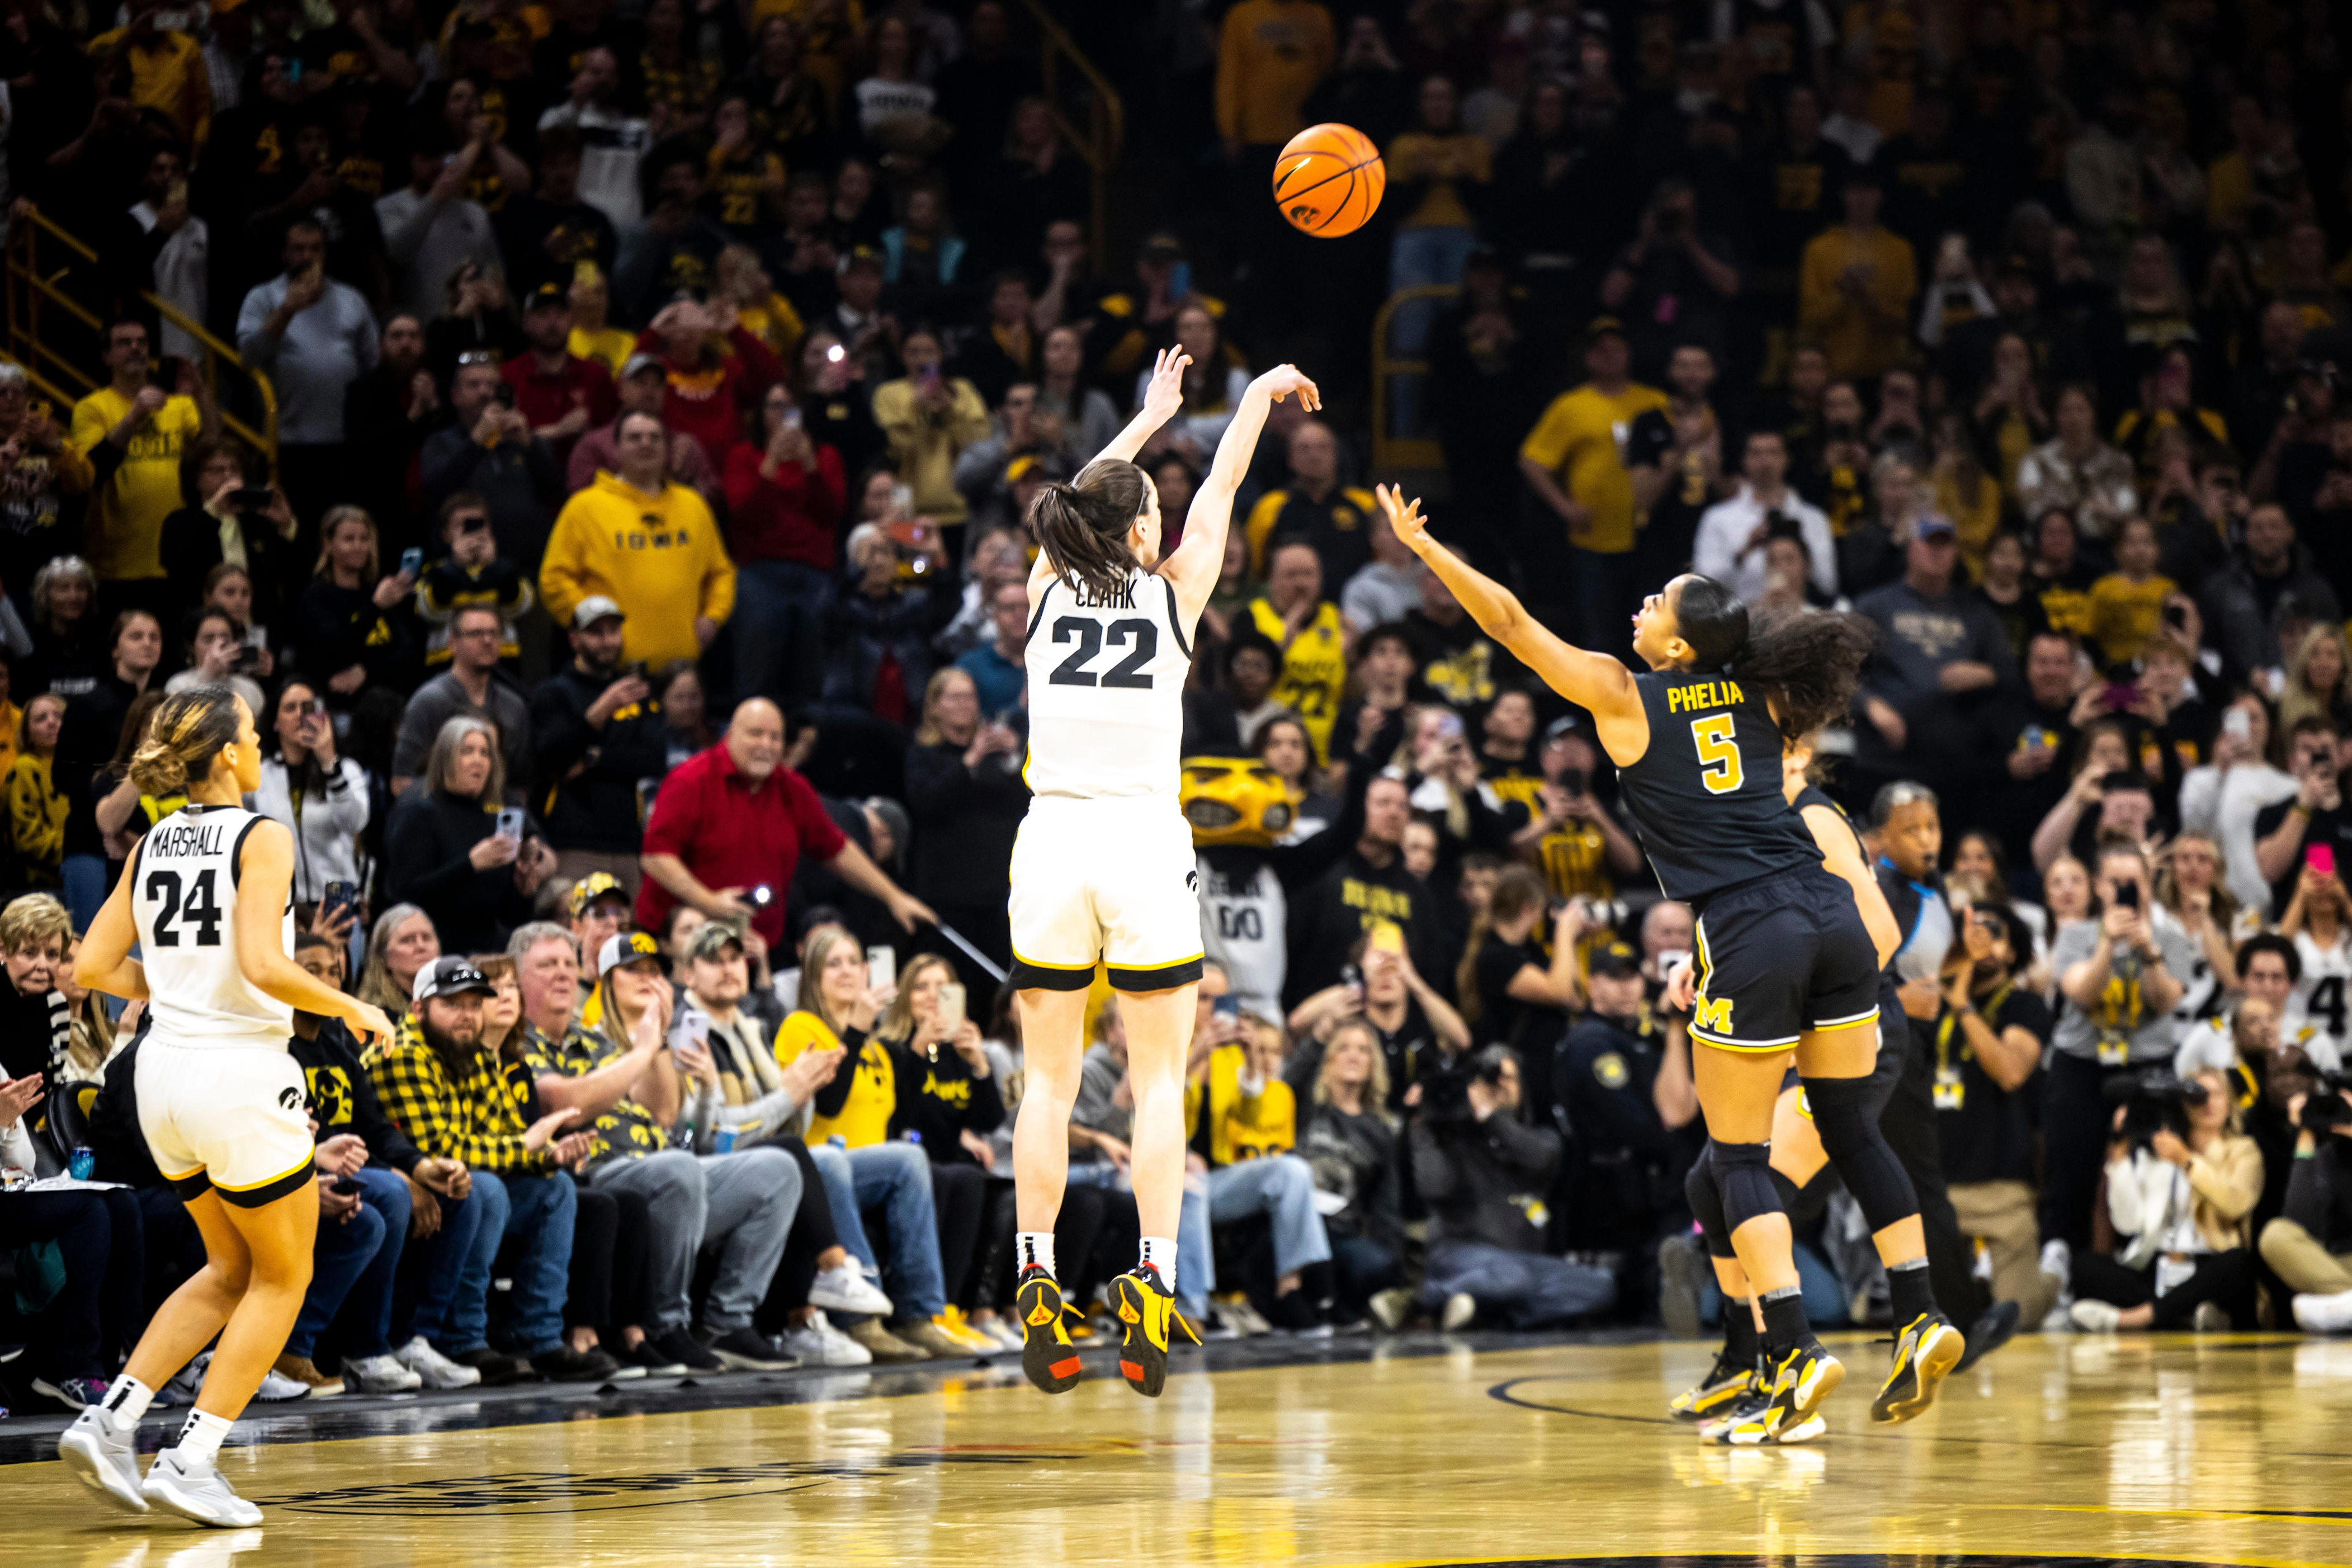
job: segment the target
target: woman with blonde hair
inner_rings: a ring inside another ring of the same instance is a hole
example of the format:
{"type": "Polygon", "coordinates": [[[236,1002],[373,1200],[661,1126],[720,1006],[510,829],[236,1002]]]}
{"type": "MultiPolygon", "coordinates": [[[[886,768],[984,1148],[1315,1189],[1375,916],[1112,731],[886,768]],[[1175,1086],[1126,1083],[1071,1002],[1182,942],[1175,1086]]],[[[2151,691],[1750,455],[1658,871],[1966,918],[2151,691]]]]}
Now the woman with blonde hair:
{"type": "Polygon", "coordinates": [[[2191,974],[2184,977],[2184,994],[2175,1011],[2178,1016],[2193,1019],[2219,1011],[2224,994],[2236,989],[2236,944],[2262,929],[2260,916],[2242,909],[2222,878],[2223,859],[2220,844],[2204,834],[2183,831],[2160,852],[2153,889],[2157,900],[2179,920],[2196,945],[2197,962],[2191,974]]]}
{"type": "Polygon", "coordinates": [[[1403,1234],[1398,1179],[1397,1126],[1386,1109],[1391,1089],[1380,1031],[1364,1019],[1349,1019],[1336,1026],[1326,1041],[1295,1151],[1311,1166],[1318,1193],[1344,1204],[1323,1215],[1330,1247],[1339,1322],[1352,1322],[1369,1308],[1384,1329],[1399,1327],[1408,1300],[1400,1290],[1403,1234]]]}
{"type": "Polygon", "coordinates": [[[481,717],[458,713],[446,721],[434,741],[417,784],[410,788],[393,815],[386,832],[387,897],[423,907],[448,948],[462,952],[502,947],[512,930],[532,919],[532,900],[555,868],[555,860],[529,814],[509,801],[496,728],[481,717]]]}
{"type": "Polygon", "coordinates": [[[405,617],[394,614],[414,592],[415,577],[407,572],[381,574],[377,524],[360,506],[339,505],[327,510],[320,523],[320,547],[311,578],[296,603],[294,645],[300,668],[323,675],[330,706],[347,710],[370,683],[388,684],[408,658],[412,642],[405,617]]]}
{"type": "Polygon", "coordinates": [[[1549,963],[1538,963],[1534,936],[1549,908],[1549,893],[1540,876],[1529,868],[1513,864],[1498,876],[1484,911],[1474,916],[1457,973],[1457,994],[1463,1017],[1476,1026],[1482,1042],[1517,1044],[1530,1015],[1541,1009],[1556,1015],[1583,1005],[1583,987],[1577,967],[1576,941],[1583,923],[1578,904],[1564,901],[1554,917],[1552,949],[1549,963]]]}
{"type": "Polygon", "coordinates": [[[22,876],[28,887],[54,889],[58,886],[66,826],[72,805],[56,787],[52,772],[57,742],[66,707],[65,699],[45,692],[26,703],[18,727],[17,752],[7,775],[10,839],[22,876]]]}
{"type": "Polygon", "coordinates": [[[2278,698],[2277,733],[2291,734],[2296,722],[2306,717],[2324,718],[2342,729],[2352,715],[2352,682],[2347,681],[2347,645],[2343,627],[2330,622],[2311,626],[2287,654],[2285,680],[2278,698]]]}
{"type": "Polygon", "coordinates": [[[260,745],[250,710],[226,688],[202,687],[166,698],[131,763],[142,795],[185,795],[191,804],[151,832],[88,931],[74,970],[79,984],[148,1005],[152,1020],[136,1068],[140,1128],[157,1165],[183,1198],[205,1242],[207,1263],[161,1307],[103,1400],[87,1406],[59,1441],[60,1457],[83,1482],[135,1513],[156,1507],[212,1527],[258,1525],[261,1510],[236,1495],[215,1465],[220,1446],[287,1342],[310,1281],[320,1209],[303,1073],[287,1049],[294,1011],[344,1019],[357,1037],[392,1038],[384,1012],[321,984],[290,957],[292,845],[288,830],[238,804],[259,784],[260,745]],[[176,1446],[160,1454],[142,1480],[135,1462],[136,1428],[159,1389],[215,1336],[218,1342],[176,1446]]]}
{"type": "Polygon", "coordinates": [[[405,1013],[411,1005],[415,974],[442,954],[442,945],[434,922],[425,910],[414,903],[398,903],[382,912],[371,929],[356,994],[362,999],[389,1012],[405,1013]]]}
{"type": "Polygon", "coordinates": [[[961,1358],[973,1354],[972,1347],[940,1325],[946,1304],[930,1162],[921,1148],[890,1136],[898,1099],[898,1066],[888,1047],[872,1033],[885,1007],[896,1005],[893,988],[869,986],[867,957],[856,936],[835,926],[813,935],[803,956],[799,1005],[778,1030],[772,1054],[785,1068],[808,1052],[842,1052],[841,1068],[811,1097],[814,1113],[804,1135],[826,1187],[838,1237],[869,1273],[879,1272],[861,1219],[862,1209],[879,1205],[887,1209],[898,1314],[887,1329],[877,1319],[865,1319],[849,1332],[879,1361],[961,1358]]]}

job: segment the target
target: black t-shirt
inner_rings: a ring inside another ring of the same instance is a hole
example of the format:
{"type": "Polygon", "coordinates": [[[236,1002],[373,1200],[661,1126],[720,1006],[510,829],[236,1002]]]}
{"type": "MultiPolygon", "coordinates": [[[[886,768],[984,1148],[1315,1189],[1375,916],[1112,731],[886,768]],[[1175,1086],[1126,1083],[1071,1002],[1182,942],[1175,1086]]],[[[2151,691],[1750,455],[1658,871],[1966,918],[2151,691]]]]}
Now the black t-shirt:
{"type": "MultiPolygon", "coordinates": [[[[1928,1029],[1934,1048],[1934,1097],[1946,1178],[1952,1184],[2034,1180],[2037,1108],[2041,1096],[2040,1068],[2014,1090],[2003,1090],[1983,1069],[1957,1016],[1946,1010],[1928,1029]]],[[[1998,1035],[2011,1027],[2023,1028],[2046,1046],[2053,1024],[2046,1003],[2028,988],[2009,987],[1995,992],[1977,1005],[1986,1023],[1998,1035]]]]}
{"type": "Polygon", "coordinates": [[[1500,1043],[1519,1047],[1530,1014],[1547,1010],[1514,999],[1508,993],[1509,984],[1524,966],[1541,963],[1531,940],[1513,942],[1490,932],[1482,942],[1475,962],[1475,978],[1480,1014],[1474,1026],[1474,1039],[1477,1044],[1500,1043]]]}
{"type": "MultiPolygon", "coordinates": [[[[1638,415],[1629,429],[1624,461],[1627,468],[1658,467],[1665,468],[1665,485],[1649,512],[1643,529],[1642,550],[1653,559],[1678,563],[1688,561],[1699,520],[1713,500],[1706,477],[1694,468],[1673,458],[1675,430],[1669,412],[1653,409],[1638,415]]],[[[1721,432],[1722,450],[1734,449],[1730,433],[1721,432]]],[[[1720,426],[1721,419],[1711,408],[1708,415],[1720,426]]]]}
{"type": "MultiPolygon", "coordinates": [[[[1380,1040],[1388,1078],[1387,1110],[1403,1112],[1405,1095],[1413,1082],[1437,1069],[1444,1052],[1420,1003],[1408,994],[1402,1017],[1394,1030],[1383,1028],[1369,1012],[1360,1015],[1360,1021],[1372,1029],[1380,1040]]],[[[1310,1037],[1300,1040],[1286,1060],[1282,1073],[1302,1106],[1310,1100],[1324,1055],[1324,1044],[1310,1037]]]]}
{"type": "MultiPolygon", "coordinates": [[[[2352,866],[2352,810],[2340,804],[2336,809],[2315,812],[2306,824],[2301,849],[2292,858],[2284,874],[2272,883],[2272,909],[2284,911],[2292,900],[2296,883],[2305,865],[2305,854],[2313,845],[2331,846],[2340,870],[2352,866]]],[[[2275,833],[2297,802],[2292,797],[2263,808],[2255,816],[2253,837],[2257,845],[2275,833]]]]}
{"type": "Polygon", "coordinates": [[[1316,991],[1339,982],[1351,948],[1378,921],[1390,921],[1402,928],[1416,968],[1425,974],[1437,973],[1430,958],[1433,905],[1429,888],[1394,856],[1386,867],[1376,867],[1353,849],[1327,872],[1293,897],[1287,925],[1288,964],[1283,1001],[1292,1007],[1316,991]]]}

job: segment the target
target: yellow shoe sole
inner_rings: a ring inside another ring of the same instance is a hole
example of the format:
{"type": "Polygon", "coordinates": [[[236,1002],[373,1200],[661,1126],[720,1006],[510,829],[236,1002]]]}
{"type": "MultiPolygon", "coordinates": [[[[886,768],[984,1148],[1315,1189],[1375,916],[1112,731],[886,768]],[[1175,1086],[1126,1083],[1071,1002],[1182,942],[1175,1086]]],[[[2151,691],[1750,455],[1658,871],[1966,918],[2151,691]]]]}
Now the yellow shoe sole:
{"type": "Polygon", "coordinates": [[[1911,1397],[1901,1400],[1874,1402],[1871,1415],[1874,1423],[1888,1425],[1908,1421],[1932,1406],[1941,1384],[1966,1352],[1966,1340],[1958,1329],[1938,1323],[1926,1337],[1926,1342],[1915,1353],[1913,1366],[1916,1390],[1911,1397]]]}

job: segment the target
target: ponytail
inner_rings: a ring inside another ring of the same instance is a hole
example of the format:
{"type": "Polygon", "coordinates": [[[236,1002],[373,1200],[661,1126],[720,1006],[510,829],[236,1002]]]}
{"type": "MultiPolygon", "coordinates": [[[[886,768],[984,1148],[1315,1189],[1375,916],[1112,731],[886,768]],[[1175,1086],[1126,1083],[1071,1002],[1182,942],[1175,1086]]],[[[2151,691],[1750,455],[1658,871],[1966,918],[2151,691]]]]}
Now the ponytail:
{"type": "Polygon", "coordinates": [[[129,776],[142,794],[157,797],[180,794],[208,775],[218,752],[236,740],[239,725],[236,697],[224,685],[199,685],[165,697],[154,711],[129,763],[129,776]]]}
{"type": "Polygon", "coordinates": [[[1116,598],[1141,565],[1126,536],[1145,505],[1144,475],[1135,464],[1118,458],[1096,458],[1081,470],[1074,482],[1047,484],[1032,504],[1028,518],[1030,530],[1058,575],[1100,598],[1116,598]]]}

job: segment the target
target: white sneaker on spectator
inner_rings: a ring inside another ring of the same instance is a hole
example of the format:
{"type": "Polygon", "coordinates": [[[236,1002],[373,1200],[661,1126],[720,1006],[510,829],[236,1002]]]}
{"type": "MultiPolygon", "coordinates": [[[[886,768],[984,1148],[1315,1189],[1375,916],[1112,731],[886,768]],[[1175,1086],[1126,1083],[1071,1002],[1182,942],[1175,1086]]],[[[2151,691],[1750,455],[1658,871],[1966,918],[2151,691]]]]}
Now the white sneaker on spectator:
{"type": "Polygon", "coordinates": [[[803,1366],[844,1367],[870,1365],[874,1358],[870,1350],[832,1326],[823,1310],[815,1310],[805,1324],[787,1329],[781,1338],[783,1347],[797,1358],[803,1366]]]}
{"type": "Polygon", "coordinates": [[[129,1510],[142,1514],[151,1507],[142,1493],[134,1445],[136,1426],[119,1428],[112,1417],[100,1407],[85,1407],[58,1440],[59,1456],[75,1478],[129,1510]]]}
{"type": "Polygon", "coordinates": [[[422,1386],[423,1379],[419,1373],[402,1364],[394,1354],[386,1353],[347,1361],[343,1366],[343,1381],[351,1393],[381,1395],[416,1390],[422,1386]]]}
{"type": "Polygon", "coordinates": [[[820,1272],[811,1285],[807,1299],[810,1305],[824,1310],[838,1310],[848,1314],[876,1316],[887,1320],[894,1309],[891,1300],[866,1279],[855,1260],[840,1267],[820,1272]]]}
{"type": "Polygon", "coordinates": [[[2088,1332],[2115,1332],[2119,1324],[2120,1310],[2106,1302],[2081,1299],[2073,1304],[2068,1313],[2075,1326],[2088,1332]]]}
{"type": "Polygon", "coordinates": [[[1256,1337],[1271,1334],[1274,1327],[1255,1307],[1245,1293],[1234,1292],[1214,1300],[1213,1310],[1243,1337],[1256,1337]]]}
{"type": "Polygon", "coordinates": [[[1394,1332],[1400,1330],[1409,1319],[1413,1306],[1413,1292],[1402,1288],[1391,1288],[1375,1293],[1368,1301],[1368,1310],[1372,1320],[1382,1331],[1394,1332]]]}
{"type": "Polygon", "coordinates": [[[2216,1332],[2228,1331],[2231,1326],[2229,1313],[2219,1302],[2208,1300],[2199,1304],[2192,1317],[2191,1328],[2198,1332],[2216,1332]]]}
{"type": "Polygon", "coordinates": [[[289,1402],[309,1396],[312,1391],[309,1385],[286,1375],[273,1368],[265,1373],[254,1398],[266,1403],[289,1402]]]}
{"type": "Polygon", "coordinates": [[[395,1360],[417,1375],[425,1388],[444,1390],[475,1385],[481,1381],[481,1371],[478,1368],[460,1364],[437,1352],[421,1334],[394,1352],[395,1360]]]}
{"type": "Polygon", "coordinates": [[[259,1525],[263,1517],[258,1508],[236,1494],[213,1463],[183,1463],[175,1447],[160,1452],[142,1484],[142,1493],[150,1503],[197,1523],[222,1529],[259,1525]]]}
{"type": "Polygon", "coordinates": [[[1439,1318],[1439,1326],[1442,1331],[1453,1332],[1467,1327],[1476,1317],[1476,1305],[1475,1298],[1465,1292],[1456,1292],[1445,1298],[1439,1318]]]}
{"type": "Polygon", "coordinates": [[[1020,1331],[1010,1320],[1002,1315],[996,1315],[986,1321],[971,1320],[971,1327],[993,1339],[1004,1349],[1016,1351],[1023,1348],[1024,1342],[1020,1331]]]}
{"type": "Polygon", "coordinates": [[[2339,1332],[2352,1328],[2352,1290],[2334,1293],[2298,1293],[2293,1299],[2293,1313],[2296,1323],[2307,1332],[2319,1333],[2339,1332]]]}
{"type": "Polygon", "coordinates": [[[152,1404],[155,1407],[165,1407],[192,1405],[213,1352],[209,1349],[200,1352],[157,1393],[152,1404]]]}

